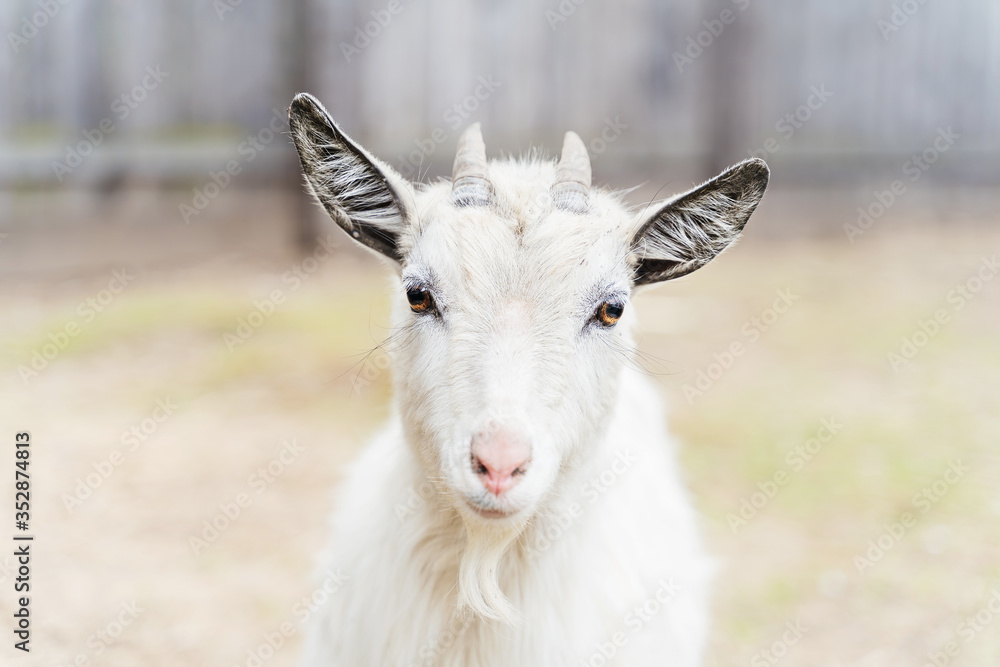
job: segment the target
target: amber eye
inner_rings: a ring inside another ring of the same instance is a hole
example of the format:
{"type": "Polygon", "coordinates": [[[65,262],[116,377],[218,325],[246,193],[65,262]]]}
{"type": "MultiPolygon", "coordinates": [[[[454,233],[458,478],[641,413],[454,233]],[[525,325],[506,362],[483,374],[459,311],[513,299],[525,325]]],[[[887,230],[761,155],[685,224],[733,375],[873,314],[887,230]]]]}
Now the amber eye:
{"type": "Polygon", "coordinates": [[[429,291],[421,286],[412,287],[407,290],[407,298],[412,311],[418,313],[427,312],[433,310],[433,299],[429,291]]]}
{"type": "Polygon", "coordinates": [[[596,319],[602,324],[609,327],[614,325],[618,322],[622,315],[624,310],[624,304],[616,300],[612,300],[601,303],[595,314],[596,319]]]}

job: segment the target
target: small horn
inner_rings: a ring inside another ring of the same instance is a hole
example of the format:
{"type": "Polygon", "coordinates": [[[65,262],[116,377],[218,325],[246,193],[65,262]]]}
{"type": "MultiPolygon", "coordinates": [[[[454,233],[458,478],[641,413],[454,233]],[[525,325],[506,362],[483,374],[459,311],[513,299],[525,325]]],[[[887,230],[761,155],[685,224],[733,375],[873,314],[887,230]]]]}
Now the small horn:
{"type": "Polygon", "coordinates": [[[487,206],[489,199],[490,188],[487,176],[487,164],[480,124],[477,122],[468,127],[461,136],[458,143],[453,169],[452,201],[459,206],[487,206]]]}
{"type": "Polygon", "coordinates": [[[592,176],[589,156],[582,140],[575,132],[570,131],[565,134],[561,157],[556,169],[556,179],[550,190],[553,203],[556,208],[577,213],[586,213],[589,209],[589,194],[592,176]]]}

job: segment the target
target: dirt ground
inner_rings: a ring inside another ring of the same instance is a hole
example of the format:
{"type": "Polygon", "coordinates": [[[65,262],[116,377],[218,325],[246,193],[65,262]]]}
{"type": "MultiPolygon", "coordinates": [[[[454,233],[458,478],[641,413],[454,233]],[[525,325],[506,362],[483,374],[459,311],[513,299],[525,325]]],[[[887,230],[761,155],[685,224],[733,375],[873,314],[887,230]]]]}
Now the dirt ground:
{"type": "MultiPolygon", "coordinates": [[[[348,250],[316,263],[290,253],[281,230],[258,225],[233,245],[238,228],[80,227],[54,224],[43,232],[11,228],[1,242],[0,397],[2,500],[0,540],[13,544],[13,434],[31,431],[32,651],[29,658],[11,649],[15,567],[11,547],[0,548],[0,664],[210,666],[295,664],[301,640],[302,600],[312,594],[312,559],[324,543],[333,487],[388,410],[389,376],[377,355],[359,364],[386,332],[386,278],[375,261],[348,250]],[[102,250],[107,260],[73,264],[83,246],[102,250]],[[284,622],[293,630],[275,651],[268,645],[284,622]]],[[[702,271],[639,296],[641,361],[662,387],[708,544],[719,560],[708,666],[920,667],[926,664],[994,667],[1000,660],[1000,592],[1000,283],[990,262],[1000,253],[1000,228],[977,220],[884,220],[851,244],[844,235],[751,238],[702,271]]],[[[260,218],[283,204],[248,203],[260,218]]]]}

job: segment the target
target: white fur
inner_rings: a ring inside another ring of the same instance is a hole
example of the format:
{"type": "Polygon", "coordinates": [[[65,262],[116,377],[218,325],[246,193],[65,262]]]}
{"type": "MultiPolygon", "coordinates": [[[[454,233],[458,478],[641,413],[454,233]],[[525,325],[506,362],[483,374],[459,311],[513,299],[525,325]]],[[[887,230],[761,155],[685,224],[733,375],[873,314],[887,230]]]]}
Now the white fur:
{"type": "MultiPolygon", "coordinates": [[[[699,663],[705,635],[708,570],[652,386],[631,367],[633,310],[628,302],[635,286],[679,277],[708,262],[737,237],[762,195],[769,175],[763,161],[750,160],[641,217],[632,216],[614,194],[587,188],[589,169],[580,138],[568,132],[566,141],[577,178],[570,207],[553,163],[537,159],[498,161],[477,169],[477,196],[454,196],[447,182],[418,191],[346,136],[315,98],[301,93],[289,108],[292,133],[310,188],[338,224],[356,240],[389,258],[395,271],[394,333],[385,347],[392,357],[396,400],[392,422],[359,461],[340,493],[332,541],[320,569],[349,577],[315,615],[303,663],[309,667],[438,665],[470,667],[616,665],[693,667],[699,663]],[[518,462],[516,483],[498,496],[486,491],[473,447],[493,440],[530,448],[530,461],[518,462]],[[604,304],[624,305],[624,315],[614,327],[596,317],[604,304]],[[410,310],[405,294],[413,290],[419,313],[410,310]]],[[[481,146],[476,127],[465,148],[481,146]]],[[[464,162],[485,163],[485,157],[469,154],[464,162]]]]}
{"type": "Polygon", "coordinates": [[[508,547],[500,572],[500,586],[521,618],[513,625],[457,613],[457,578],[469,533],[447,499],[420,488],[424,481],[419,461],[404,442],[398,419],[367,449],[340,492],[341,501],[334,523],[335,538],[321,568],[338,568],[351,578],[317,614],[305,651],[305,666],[397,665],[566,667],[591,664],[689,667],[699,664],[707,623],[707,563],[698,541],[692,513],[674,465],[672,447],[659,426],[656,393],[645,380],[628,370],[611,427],[618,437],[600,439],[585,464],[559,484],[559,492],[508,547]],[[585,481],[610,470],[618,449],[636,460],[593,501],[596,489],[585,481]],[[611,661],[590,661],[620,633],[628,640],[611,661]],[[679,594],[657,610],[654,601],[662,580],[679,585],[679,594]],[[652,612],[640,627],[634,609],[645,605],[652,612]],[[582,512],[567,509],[575,501],[582,512]]]}
{"type": "Polygon", "coordinates": [[[396,264],[395,333],[387,348],[392,356],[395,390],[394,418],[361,457],[340,490],[331,543],[319,571],[339,570],[350,578],[314,616],[303,663],[309,667],[407,665],[534,667],[608,665],[693,667],[699,663],[706,632],[708,566],[665,428],[656,389],[631,366],[633,235],[641,225],[611,193],[593,190],[587,215],[555,209],[547,195],[555,170],[549,161],[510,161],[489,163],[493,197],[489,208],[454,207],[447,183],[401,194],[411,225],[398,240],[403,262],[396,264]],[[488,496],[468,464],[471,435],[492,424],[520,429],[531,437],[534,459],[520,482],[499,500],[488,496]],[[412,314],[405,300],[406,284],[432,284],[441,317],[412,314]],[[611,296],[626,301],[624,317],[614,328],[605,328],[591,321],[595,308],[611,296]],[[470,502],[508,511],[510,519],[486,519],[472,511],[470,502]]]}

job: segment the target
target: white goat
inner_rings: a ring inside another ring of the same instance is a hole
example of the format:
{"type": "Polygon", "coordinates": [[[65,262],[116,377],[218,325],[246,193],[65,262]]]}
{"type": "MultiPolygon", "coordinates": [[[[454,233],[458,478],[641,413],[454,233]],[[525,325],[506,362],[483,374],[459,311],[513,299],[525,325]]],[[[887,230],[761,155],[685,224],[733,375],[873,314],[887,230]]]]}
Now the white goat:
{"type": "Polygon", "coordinates": [[[300,93],[290,107],[290,126],[308,184],[334,220],[356,240],[390,259],[400,288],[394,299],[395,332],[387,345],[393,363],[396,404],[390,425],[363,454],[343,486],[323,569],[339,569],[349,579],[315,615],[303,662],[311,667],[440,666],[549,667],[591,665],[698,665],[706,632],[708,560],[702,551],[691,507],[680,479],[654,387],[629,365],[632,350],[630,297],[638,286],[678,278],[706,264],[737,237],[763,195],[770,174],[762,160],[747,160],[699,187],[636,217],[614,193],[591,189],[590,160],[579,136],[567,132],[559,164],[536,159],[487,162],[478,124],[461,136],[452,179],[419,190],[347,137],[313,97],[300,93]]]}

